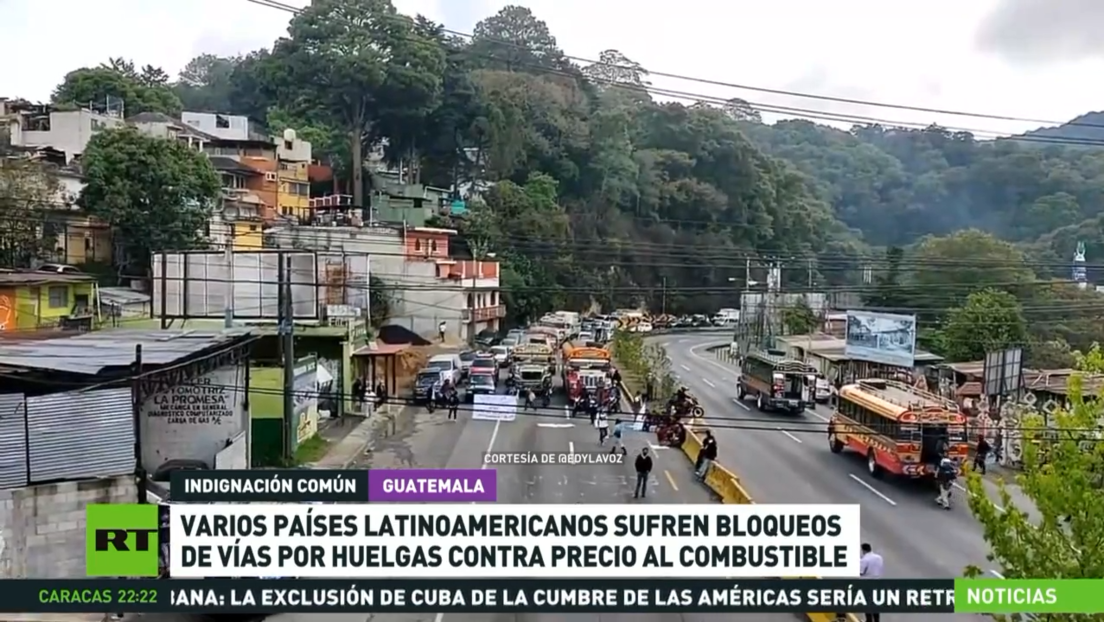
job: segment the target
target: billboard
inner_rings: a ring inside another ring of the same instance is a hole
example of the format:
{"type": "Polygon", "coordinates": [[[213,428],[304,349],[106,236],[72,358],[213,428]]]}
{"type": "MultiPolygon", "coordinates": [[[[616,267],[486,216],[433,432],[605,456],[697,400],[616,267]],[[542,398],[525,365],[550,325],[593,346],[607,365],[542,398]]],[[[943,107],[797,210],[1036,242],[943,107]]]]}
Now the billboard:
{"type": "Polygon", "coordinates": [[[344,307],[368,308],[369,255],[364,254],[321,253],[309,251],[237,251],[229,258],[225,252],[192,251],[154,254],[152,277],[153,286],[152,307],[154,317],[171,319],[224,318],[227,299],[231,297],[235,318],[246,320],[276,320],[279,315],[279,263],[283,258],[290,286],[293,318],[301,320],[320,320],[328,307],[344,307]]]}
{"type": "Polygon", "coordinates": [[[848,311],[846,320],[845,356],[854,360],[860,360],[895,366],[912,368],[914,364],[916,337],[916,319],[914,315],[902,315],[856,311],[848,311]]]}

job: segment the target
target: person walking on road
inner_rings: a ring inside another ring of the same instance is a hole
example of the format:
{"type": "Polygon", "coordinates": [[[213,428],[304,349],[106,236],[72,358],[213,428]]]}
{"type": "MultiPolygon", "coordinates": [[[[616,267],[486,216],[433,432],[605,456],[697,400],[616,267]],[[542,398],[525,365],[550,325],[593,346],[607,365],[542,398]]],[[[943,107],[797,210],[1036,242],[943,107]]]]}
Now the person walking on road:
{"type": "Polygon", "coordinates": [[[627,451],[623,442],[624,428],[624,424],[620,419],[616,419],[612,432],[613,442],[612,440],[611,454],[620,450],[622,455],[626,455],[627,451]]]}
{"type": "Polygon", "coordinates": [[[536,410],[535,399],[536,397],[534,391],[530,388],[525,389],[523,410],[536,410]]]}
{"type": "MultiPolygon", "coordinates": [[[[871,544],[867,543],[861,543],[860,571],[860,577],[863,579],[879,579],[883,577],[884,564],[883,557],[873,551],[871,544]]],[[[866,613],[865,618],[866,622],[880,622],[880,613],[866,613]]]]}
{"type": "Polygon", "coordinates": [[[646,497],[647,480],[653,467],[653,461],[649,453],[649,449],[645,446],[635,459],[635,468],[637,476],[634,498],[642,498],[646,497]]]}
{"type": "Polygon", "coordinates": [[[704,434],[701,449],[698,456],[698,462],[696,472],[698,479],[703,481],[708,474],[711,464],[716,460],[717,454],[717,447],[716,440],[708,429],[704,434]]]}
{"type": "Polygon", "coordinates": [[[991,448],[988,442],[983,435],[979,435],[974,460],[974,468],[982,474],[986,474],[986,464],[991,448]]]}
{"type": "Polygon", "coordinates": [[[608,434],[609,421],[607,413],[603,411],[597,414],[596,422],[596,426],[598,430],[599,445],[603,447],[608,434]]]}

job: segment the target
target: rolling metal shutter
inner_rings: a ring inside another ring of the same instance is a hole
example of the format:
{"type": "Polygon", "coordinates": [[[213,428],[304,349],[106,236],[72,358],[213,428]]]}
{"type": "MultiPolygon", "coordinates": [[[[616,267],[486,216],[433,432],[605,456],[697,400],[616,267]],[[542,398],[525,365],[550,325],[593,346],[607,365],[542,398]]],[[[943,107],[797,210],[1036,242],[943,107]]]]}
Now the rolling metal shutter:
{"type": "Polygon", "coordinates": [[[126,388],[81,392],[68,392],[28,398],[26,404],[28,440],[30,447],[29,483],[33,483],[123,475],[135,472],[134,437],[131,390],[126,388]]]}

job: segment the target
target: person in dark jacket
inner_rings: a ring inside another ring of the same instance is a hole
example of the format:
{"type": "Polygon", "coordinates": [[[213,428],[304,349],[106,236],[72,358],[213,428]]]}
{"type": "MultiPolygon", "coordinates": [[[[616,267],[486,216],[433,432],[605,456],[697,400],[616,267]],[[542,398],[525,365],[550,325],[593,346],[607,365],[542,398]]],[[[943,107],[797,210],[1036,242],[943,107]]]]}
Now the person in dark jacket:
{"type": "Polygon", "coordinates": [[[974,460],[974,467],[982,474],[986,474],[986,465],[988,456],[991,450],[991,448],[988,442],[983,435],[979,435],[974,460]]]}
{"type": "Polygon", "coordinates": [[[366,393],[366,384],[364,380],[358,377],[352,384],[352,389],[354,404],[354,409],[359,411],[363,406],[366,393]]]}
{"type": "Polygon", "coordinates": [[[454,388],[446,398],[448,409],[448,419],[453,420],[457,419],[458,408],[460,403],[459,393],[454,388]]]}
{"type": "Polygon", "coordinates": [[[649,453],[649,449],[645,446],[638,455],[635,461],[635,468],[637,476],[634,498],[642,498],[646,497],[647,481],[650,473],[653,467],[653,461],[649,453]]]}
{"type": "Polygon", "coordinates": [[[704,434],[701,450],[699,451],[697,468],[696,472],[697,476],[700,480],[704,480],[712,463],[716,460],[717,454],[717,447],[716,440],[708,429],[704,434]]]}

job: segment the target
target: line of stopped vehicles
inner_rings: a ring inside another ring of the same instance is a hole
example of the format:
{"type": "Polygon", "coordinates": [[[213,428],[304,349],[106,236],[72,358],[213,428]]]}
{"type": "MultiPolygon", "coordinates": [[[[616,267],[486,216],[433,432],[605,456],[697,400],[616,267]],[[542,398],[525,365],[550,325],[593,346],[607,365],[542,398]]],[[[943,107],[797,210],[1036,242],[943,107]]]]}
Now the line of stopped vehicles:
{"type": "MultiPolygon", "coordinates": [[[[966,419],[953,399],[926,391],[923,384],[905,377],[858,379],[834,386],[818,368],[776,350],[753,350],[740,356],[735,396],[744,405],[751,401],[759,412],[798,416],[825,404],[829,412],[827,433],[829,449],[834,453],[853,452],[863,455],[872,478],[894,475],[907,479],[936,478],[945,459],[952,460],[960,472],[971,450],[966,419]]],[[[447,384],[458,388],[466,401],[481,393],[533,391],[547,405],[554,389],[562,389],[572,411],[582,400],[602,394],[616,385],[609,344],[616,329],[646,333],[659,329],[682,327],[727,327],[739,321],[739,310],[723,309],[713,316],[652,316],[640,311],[617,311],[612,314],[584,317],[578,312],[560,311],[546,315],[526,328],[513,329],[503,335],[485,332],[477,336],[477,348],[459,353],[433,356],[416,378],[413,398],[420,403],[432,398],[447,384]]],[[[656,433],[661,444],[678,445],[685,437],[684,421],[705,416],[697,399],[681,386],[668,400],[649,403],[645,429],[656,433]]]]}
{"type": "MultiPolygon", "coordinates": [[[[576,312],[560,311],[545,316],[529,327],[513,329],[502,335],[485,332],[476,337],[476,349],[433,356],[416,376],[412,396],[416,403],[424,403],[441,395],[447,387],[455,387],[466,401],[473,401],[476,395],[497,393],[502,389],[515,393],[533,392],[548,406],[554,389],[562,387],[571,406],[600,387],[609,388],[612,384],[613,367],[608,346],[616,329],[625,325],[622,319],[615,315],[586,317],[576,312]],[[562,382],[554,382],[558,374],[562,382]]],[[[649,322],[644,332],[654,330],[649,322]]]]}

